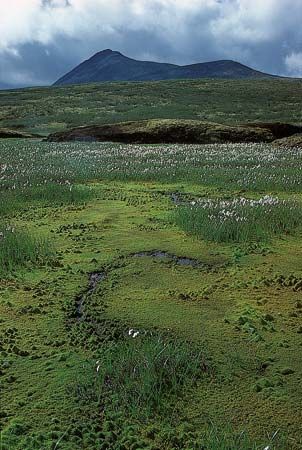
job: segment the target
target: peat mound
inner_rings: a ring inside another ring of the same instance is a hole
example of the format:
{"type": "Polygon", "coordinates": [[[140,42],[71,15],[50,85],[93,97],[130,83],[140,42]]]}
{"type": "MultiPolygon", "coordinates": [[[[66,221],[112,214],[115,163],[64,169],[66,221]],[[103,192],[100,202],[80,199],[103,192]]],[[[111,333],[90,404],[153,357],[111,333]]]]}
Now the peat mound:
{"type": "Polygon", "coordinates": [[[28,133],[20,131],[8,129],[6,128],[0,128],[0,137],[1,139],[12,138],[33,138],[34,136],[28,133]]]}
{"type": "Polygon", "coordinates": [[[85,126],[51,134],[45,139],[50,142],[79,141],[88,141],[114,142],[138,144],[161,144],[165,143],[194,144],[229,143],[272,142],[275,138],[273,133],[268,128],[245,125],[232,126],[216,123],[190,120],[151,119],[153,120],[146,120],[100,125],[85,126]]]}
{"type": "Polygon", "coordinates": [[[273,143],[274,146],[282,147],[295,148],[302,148],[302,133],[300,134],[296,134],[292,136],[281,139],[275,140],[273,143]]]}
{"type": "Polygon", "coordinates": [[[273,135],[275,139],[280,139],[292,136],[299,133],[302,133],[302,126],[287,123],[279,122],[251,122],[253,123],[248,123],[244,124],[244,126],[269,130],[273,135]]]}

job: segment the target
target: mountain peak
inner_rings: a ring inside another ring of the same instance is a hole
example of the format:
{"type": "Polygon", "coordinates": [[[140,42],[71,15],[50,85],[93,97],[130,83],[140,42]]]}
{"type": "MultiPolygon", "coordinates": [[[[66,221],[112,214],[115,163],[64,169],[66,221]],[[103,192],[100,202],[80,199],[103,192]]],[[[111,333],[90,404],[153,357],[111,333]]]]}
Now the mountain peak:
{"type": "Polygon", "coordinates": [[[107,54],[118,53],[116,52],[111,49],[106,49],[104,50],[103,50],[97,53],[97,54],[101,54],[105,55],[107,54]]]}
{"type": "Polygon", "coordinates": [[[112,50],[113,49],[106,49],[96,53],[93,57],[98,56],[104,56],[119,55],[123,55],[120,52],[112,50]]]}

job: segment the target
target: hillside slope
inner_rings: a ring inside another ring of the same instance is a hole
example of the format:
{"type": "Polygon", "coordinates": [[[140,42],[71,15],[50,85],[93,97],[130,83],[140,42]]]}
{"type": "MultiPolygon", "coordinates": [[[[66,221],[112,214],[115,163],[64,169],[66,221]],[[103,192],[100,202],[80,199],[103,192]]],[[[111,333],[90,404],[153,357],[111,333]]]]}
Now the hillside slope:
{"type": "Polygon", "coordinates": [[[189,119],[235,125],[239,123],[264,122],[302,123],[301,96],[302,81],[269,78],[253,80],[241,79],[242,80],[213,79],[142,82],[123,82],[69,85],[57,87],[22,89],[14,91],[0,91],[1,112],[0,117],[0,127],[25,131],[34,134],[48,135],[48,134],[85,125],[106,124],[147,119],[189,119]]]}

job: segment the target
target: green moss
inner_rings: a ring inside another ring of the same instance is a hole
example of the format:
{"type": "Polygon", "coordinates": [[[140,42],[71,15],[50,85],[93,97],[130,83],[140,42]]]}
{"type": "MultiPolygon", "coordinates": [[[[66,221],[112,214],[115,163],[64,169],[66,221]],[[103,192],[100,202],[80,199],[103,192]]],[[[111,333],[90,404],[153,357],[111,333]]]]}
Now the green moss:
{"type": "Polygon", "coordinates": [[[300,292],[290,283],[278,283],[277,278],[282,274],[285,280],[302,277],[299,262],[302,256],[298,236],[287,236],[270,244],[271,252],[246,251],[234,260],[235,245],[198,241],[182,233],[169,222],[167,210],[173,207],[169,199],[171,192],[199,195],[218,194],[213,188],[176,184],[107,182],[95,186],[96,198],[85,204],[40,207],[32,203],[32,210],[13,215],[15,224],[50,236],[57,251],[58,264],[46,267],[16,270],[14,275],[0,280],[1,354],[0,372],[2,385],[1,402],[4,406],[1,412],[3,448],[23,450],[60,448],[66,450],[107,448],[182,449],[246,449],[271,447],[279,450],[301,448],[300,424],[301,384],[301,334],[297,333],[300,317],[300,292]],[[140,417],[132,418],[119,407],[115,392],[107,385],[106,409],[102,395],[95,390],[96,360],[106,356],[108,348],[126,338],[131,327],[143,333],[159,333],[181,342],[186,341],[206,354],[213,371],[179,392],[176,403],[174,396],[166,395],[169,414],[158,412],[147,422],[140,417]],[[93,294],[85,298],[84,309],[87,321],[80,321],[74,315],[77,299],[88,287],[88,273],[106,271],[106,277],[93,294]],[[134,252],[161,250],[173,255],[190,257],[201,262],[199,267],[179,266],[173,258],[133,257],[134,252]]]}

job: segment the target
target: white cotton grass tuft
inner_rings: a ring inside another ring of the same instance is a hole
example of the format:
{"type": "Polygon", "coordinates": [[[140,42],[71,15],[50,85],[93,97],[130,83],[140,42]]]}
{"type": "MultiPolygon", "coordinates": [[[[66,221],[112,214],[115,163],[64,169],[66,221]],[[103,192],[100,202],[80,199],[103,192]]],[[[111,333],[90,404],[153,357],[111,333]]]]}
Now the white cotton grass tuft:
{"type": "Polygon", "coordinates": [[[0,147],[7,160],[6,164],[0,164],[0,182],[6,189],[13,190],[20,187],[32,187],[49,183],[55,183],[71,187],[78,174],[84,172],[93,179],[101,176],[119,179],[131,176],[141,179],[145,179],[146,175],[152,179],[189,179],[195,182],[210,185],[229,185],[235,188],[247,190],[257,190],[273,192],[277,190],[300,192],[302,184],[302,148],[275,148],[269,144],[222,144],[194,145],[178,144],[149,146],[145,145],[126,145],[90,143],[85,144],[85,150],[80,142],[59,143],[54,146],[48,143],[24,142],[17,143],[1,142],[0,147]]]}
{"type": "Polygon", "coordinates": [[[138,330],[130,329],[129,328],[128,335],[131,336],[132,338],[136,338],[139,334],[139,331],[138,330]]]}

